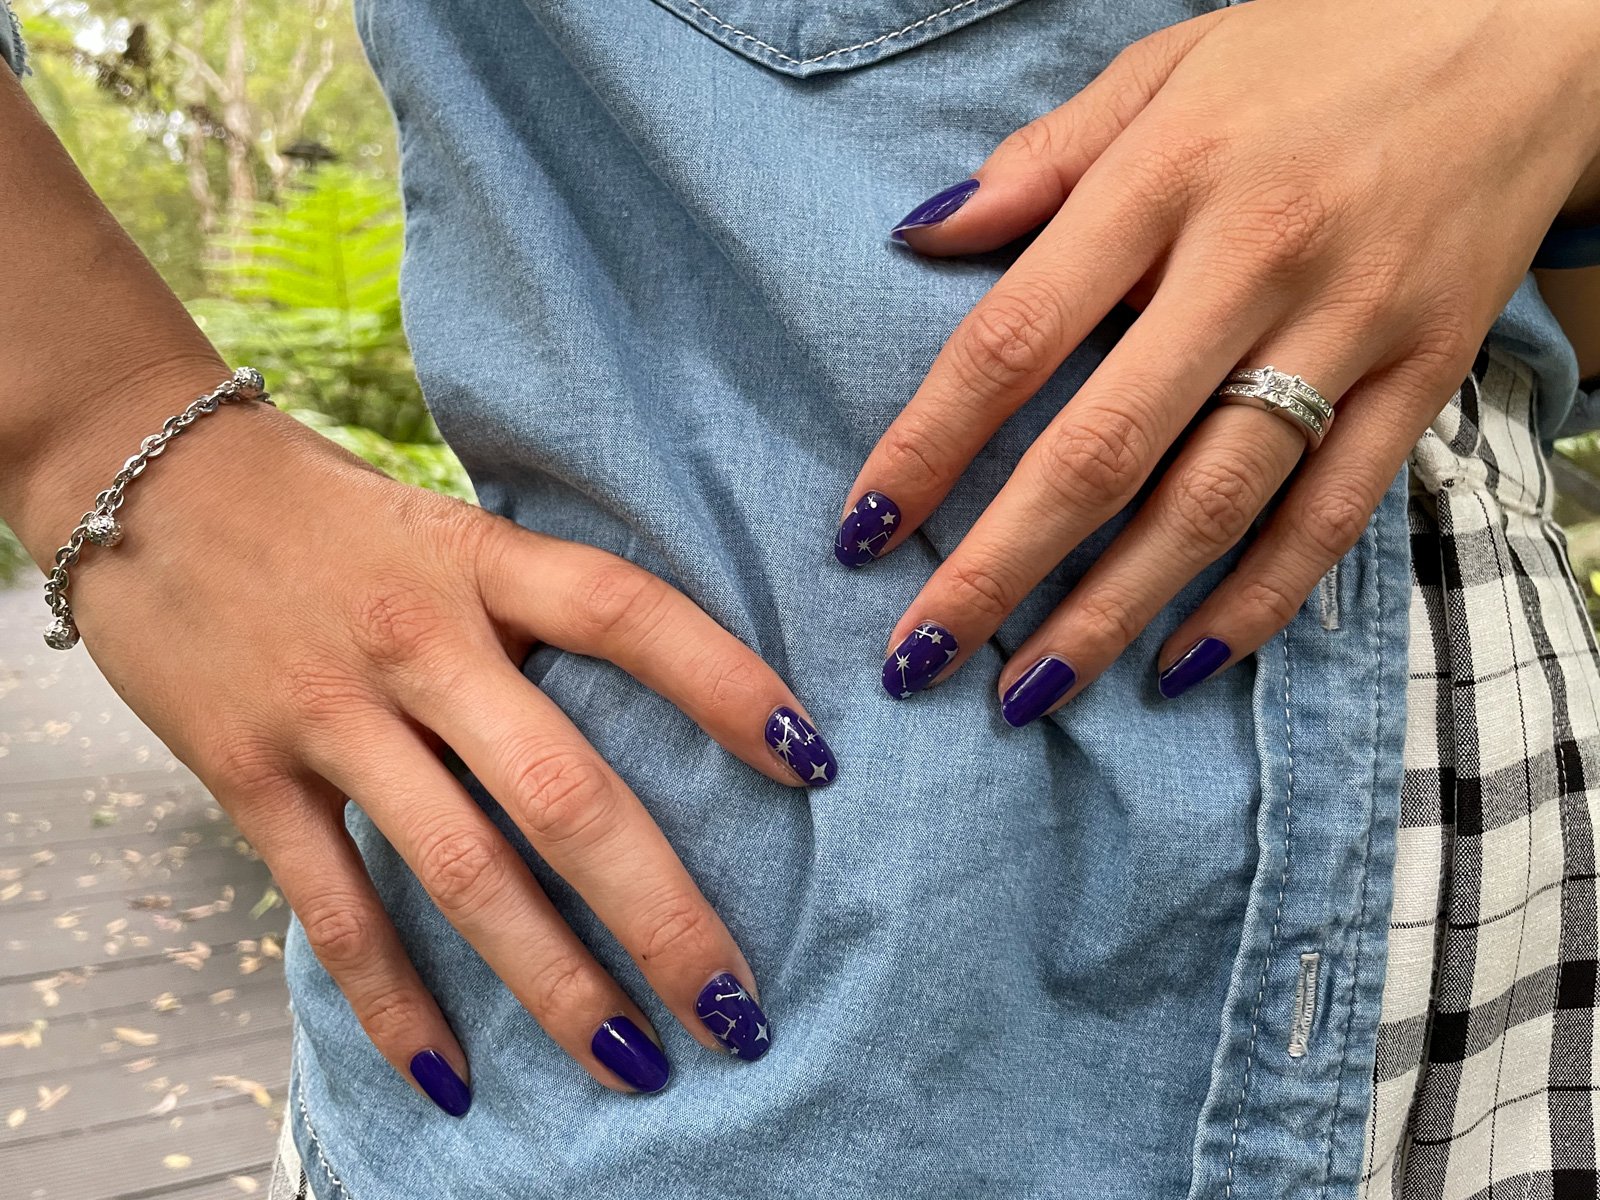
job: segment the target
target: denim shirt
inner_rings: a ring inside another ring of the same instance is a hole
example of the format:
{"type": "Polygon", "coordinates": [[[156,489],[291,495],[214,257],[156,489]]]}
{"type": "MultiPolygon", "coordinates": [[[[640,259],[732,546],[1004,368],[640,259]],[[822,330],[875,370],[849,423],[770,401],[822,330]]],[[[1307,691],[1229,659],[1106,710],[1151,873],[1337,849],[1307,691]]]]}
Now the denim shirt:
{"type": "MultiPolygon", "coordinates": [[[[402,294],[418,371],[441,428],[469,469],[485,506],[532,528],[612,549],[673,581],[786,677],[840,757],[837,783],[816,792],[778,786],[727,755],[667,703],[609,664],[541,648],[524,667],[640,795],[747,953],[774,1029],[774,1049],[755,1065],[705,1053],[656,1001],[623,951],[470,779],[474,795],[529,861],[561,911],[653,1019],[676,1069],[664,1095],[627,1097],[600,1088],[555,1046],[435,909],[394,851],[353,806],[348,819],[390,912],[471,1059],[475,1105],[457,1122],[414,1093],[374,1051],[295,926],[287,958],[298,1023],[289,1118],[321,1200],[439,1197],[1316,1197],[1353,1195],[1361,1160],[1384,964],[1404,721],[1409,590],[1404,478],[1396,481],[1359,543],[1287,630],[1240,667],[1169,703],[1153,687],[1157,647],[1233,563],[1208,569],[1084,695],[1053,717],[1016,731],[1000,719],[993,685],[1004,658],[1069,590],[1123,522],[1115,521],[1066,560],[952,682],[904,703],[884,695],[878,669],[891,626],[1132,317],[1115,313],[998,434],[925,527],[890,558],[854,574],[832,560],[832,530],[858,467],[956,325],[1007,265],[1008,253],[931,261],[887,243],[884,233],[915,202],[970,173],[1006,134],[1072,96],[1133,39],[1217,5],[1196,0],[539,0],[494,4],[357,0],[358,23],[399,122],[408,228],[402,294]]],[[[1571,353],[1530,286],[1520,293],[1496,334],[1540,368],[1552,433],[1572,403],[1571,353]]]]}

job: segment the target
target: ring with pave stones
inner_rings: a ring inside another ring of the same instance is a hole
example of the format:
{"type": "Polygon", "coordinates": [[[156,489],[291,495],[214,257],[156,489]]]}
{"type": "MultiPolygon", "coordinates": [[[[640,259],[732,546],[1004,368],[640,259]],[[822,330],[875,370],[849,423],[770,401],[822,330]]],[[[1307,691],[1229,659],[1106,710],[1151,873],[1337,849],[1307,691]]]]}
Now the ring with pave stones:
{"type": "Polygon", "coordinates": [[[1269,365],[1259,368],[1234,370],[1212,396],[1217,403],[1246,405],[1269,412],[1293,423],[1305,436],[1308,450],[1316,450],[1321,443],[1333,421],[1334,409],[1318,390],[1297,375],[1289,375],[1269,365]]]}

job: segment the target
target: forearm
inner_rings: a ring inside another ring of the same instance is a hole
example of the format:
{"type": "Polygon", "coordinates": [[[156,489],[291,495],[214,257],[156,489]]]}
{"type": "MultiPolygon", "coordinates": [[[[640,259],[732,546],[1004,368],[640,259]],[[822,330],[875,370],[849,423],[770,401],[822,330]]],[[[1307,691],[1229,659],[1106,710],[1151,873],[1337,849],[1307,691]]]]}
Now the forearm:
{"type": "Polygon", "coordinates": [[[0,229],[6,232],[0,263],[0,513],[37,559],[47,558],[140,440],[195,396],[213,389],[227,374],[220,358],[148,261],[105,209],[9,72],[0,72],[0,229]]]}

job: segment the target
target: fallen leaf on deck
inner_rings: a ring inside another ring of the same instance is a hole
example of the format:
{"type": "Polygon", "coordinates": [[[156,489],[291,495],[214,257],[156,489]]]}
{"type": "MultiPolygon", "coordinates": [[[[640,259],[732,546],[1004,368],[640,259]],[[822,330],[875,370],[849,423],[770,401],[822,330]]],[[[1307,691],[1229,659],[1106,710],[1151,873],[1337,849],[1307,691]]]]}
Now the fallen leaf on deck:
{"type": "Polygon", "coordinates": [[[257,956],[244,956],[241,960],[239,966],[240,973],[246,975],[252,974],[260,968],[262,964],[262,959],[257,956]]]}
{"type": "Polygon", "coordinates": [[[122,932],[127,929],[129,923],[126,918],[117,918],[107,923],[105,930],[108,935],[114,935],[122,932]]]}
{"type": "Polygon", "coordinates": [[[249,1195],[255,1194],[260,1188],[258,1181],[251,1177],[234,1175],[227,1178],[243,1193],[249,1195]]]}
{"type": "Polygon", "coordinates": [[[250,914],[252,918],[258,919],[267,912],[282,905],[284,900],[275,887],[269,887],[258,902],[252,908],[250,914]]]}
{"type": "Polygon", "coordinates": [[[113,1031],[114,1035],[118,1040],[135,1046],[148,1047],[156,1045],[160,1039],[159,1034],[147,1032],[128,1027],[116,1027],[113,1031]]]}
{"type": "Polygon", "coordinates": [[[182,1007],[181,1001],[171,992],[165,992],[151,1001],[151,1006],[158,1012],[166,1013],[180,1011],[182,1007]]]}
{"type": "Polygon", "coordinates": [[[82,918],[83,909],[74,909],[54,917],[53,923],[56,928],[64,930],[73,928],[79,924],[82,918]]]}
{"type": "Polygon", "coordinates": [[[63,1085],[53,1090],[41,1085],[38,1089],[39,1100],[36,1107],[40,1111],[47,1111],[53,1107],[70,1092],[70,1085],[63,1085]]]}
{"type": "Polygon", "coordinates": [[[166,949],[165,953],[170,960],[188,966],[193,970],[199,971],[212,952],[210,946],[200,941],[191,942],[190,947],[186,950],[171,948],[166,949]]]}
{"type": "Polygon", "coordinates": [[[42,1020],[34,1020],[29,1029],[0,1034],[0,1047],[11,1046],[20,1046],[26,1049],[35,1049],[42,1043],[42,1033],[48,1027],[46,1022],[42,1020]]]}
{"type": "Polygon", "coordinates": [[[260,943],[261,953],[268,958],[279,959],[283,958],[283,949],[281,940],[276,934],[268,934],[263,936],[260,943]]]}
{"type": "Polygon", "coordinates": [[[144,909],[166,909],[171,907],[172,899],[170,895],[147,895],[134,898],[128,901],[129,907],[137,910],[144,909]]]}
{"type": "Polygon", "coordinates": [[[237,994],[235,989],[230,988],[220,990],[211,994],[209,998],[211,1004],[218,1005],[227,1003],[235,999],[237,994]]]}
{"type": "Polygon", "coordinates": [[[11,900],[20,895],[23,889],[23,885],[19,882],[10,884],[0,889],[0,902],[11,900]]]}
{"type": "Polygon", "coordinates": [[[148,1111],[148,1115],[155,1116],[163,1116],[171,1112],[177,1105],[179,1098],[189,1090],[186,1084],[180,1084],[167,1091],[160,1101],[148,1111]]]}
{"type": "Polygon", "coordinates": [[[242,1094],[251,1096],[260,1107],[270,1107],[271,1103],[270,1095],[264,1087],[255,1081],[235,1075],[221,1075],[213,1077],[214,1086],[230,1088],[242,1094]]]}
{"type": "Polygon", "coordinates": [[[190,1156],[182,1154],[169,1154],[164,1157],[162,1161],[165,1167],[172,1170],[180,1170],[188,1168],[192,1163],[190,1156]]]}
{"type": "Polygon", "coordinates": [[[157,1060],[155,1057],[146,1057],[130,1062],[125,1065],[125,1070],[131,1073],[137,1073],[142,1072],[151,1068],[156,1064],[157,1060]]]}
{"type": "Polygon", "coordinates": [[[27,1114],[26,1110],[21,1107],[12,1111],[7,1118],[6,1123],[9,1128],[13,1130],[17,1128],[26,1120],[27,1114]]]}

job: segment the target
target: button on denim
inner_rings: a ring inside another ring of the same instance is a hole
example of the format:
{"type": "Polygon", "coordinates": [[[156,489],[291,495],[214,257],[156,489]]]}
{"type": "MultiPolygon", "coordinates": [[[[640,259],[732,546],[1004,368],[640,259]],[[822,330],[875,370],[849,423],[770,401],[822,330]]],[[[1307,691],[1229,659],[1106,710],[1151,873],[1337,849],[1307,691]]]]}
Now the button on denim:
{"type": "MultiPolygon", "coordinates": [[[[1101,553],[1121,519],[1073,553],[962,670],[941,686],[898,701],[879,682],[888,635],[919,589],[1132,318],[1116,312],[999,433],[928,522],[893,553],[851,571],[832,552],[855,472],[955,327],[1016,253],[924,260],[886,236],[916,204],[967,177],[1004,136],[1077,92],[1129,41],[1213,7],[1205,0],[833,4],[782,0],[531,0],[494,4],[357,0],[362,33],[400,122],[408,235],[402,287],[407,324],[425,394],[488,506],[525,526],[621,553],[678,585],[782,674],[830,742],[840,770],[829,788],[781,788],[722,751],[670,705],[606,662],[539,649],[524,667],[639,794],[742,945],[777,1037],[756,1063],[709,1053],[659,1004],[623,951],[473,781],[472,794],[528,860],[558,907],[653,1020],[675,1069],[659,1096],[602,1090],[553,1044],[432,905],[394,852],[354,808],[348,819],[386,903],[471,1061],[473,1109],[457,1122],[414,1093],[374,1051],[297,930],[288,957],[298,1025],[290,1117],[315,1190],[328,1197],[608,1197],[1350,1197],[1359,1171],[1384,963],[1404,714],[1409,567],[1402,477],[1337,575],[1341,621],[1328,631],[1310,608],[1254,657],[1173,701],[1156,690],[1157,648],[1231,564],[1208,569],[1086,693],[1053,715],[1013,729],[994,690],[1002,662],[1101,553]],[[1301,955],[1320,955],[1314,1003],[1295,1008],[1301,955]],[[1289,1055],[1290,1036],[1310,1008],[1304,1054],[1289,1055]]],[[[1561,345],[1535,303],[1519,327],[1556,361],[1561,345]]]]}

